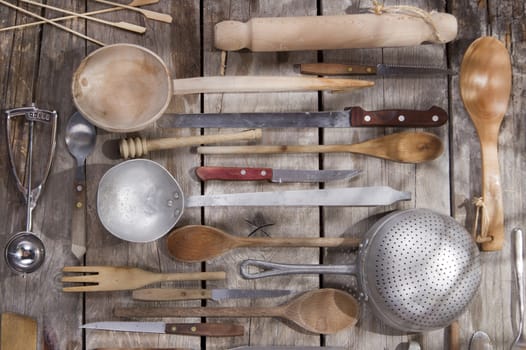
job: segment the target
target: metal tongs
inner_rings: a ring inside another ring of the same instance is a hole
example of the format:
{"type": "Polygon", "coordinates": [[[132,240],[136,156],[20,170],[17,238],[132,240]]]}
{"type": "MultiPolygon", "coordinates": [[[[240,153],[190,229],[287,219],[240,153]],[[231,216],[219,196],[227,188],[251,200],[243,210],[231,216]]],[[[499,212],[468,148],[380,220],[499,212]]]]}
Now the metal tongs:
{"type": "Polygon", "coordinates": [[[51,168],[52,161],[56,145],[57,121],[57,115],[56,111],[52,111],[40,109],[33,104],[32,106],[12,109],[5,111],[7,119],[6,130],[8,149],[8,154],[12,172],[14,176],[16,185],[19,191],[23,194],[26,204],[26,227],[25,231],[14,234],[7,244],[5,250],[5,258],[10,268],[17,272],[24,273],[32,272],[39,268],[43,262],[45,253],[42,241],[31,231],[32,227],[32,211],[36,206],[38,200],[41,194],[51,168]],[[32,184],[33,144],[34,136],[34,122],[49,124],[51,135],[49,157],[45,167],[43,176],[39,183],[34,186],[32,184]],[[28,123],[28,135],[27,156],[25,164],[25,184],[18,173],[12,143],[12,132],[14,119],[23,116],[28,123]]]}

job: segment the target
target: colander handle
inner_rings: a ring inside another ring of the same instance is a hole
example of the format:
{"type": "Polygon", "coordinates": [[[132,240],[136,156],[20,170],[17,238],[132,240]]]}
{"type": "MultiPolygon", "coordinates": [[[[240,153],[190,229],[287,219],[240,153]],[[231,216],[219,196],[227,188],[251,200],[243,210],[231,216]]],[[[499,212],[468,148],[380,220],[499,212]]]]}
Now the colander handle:
{"type": "Polygon", "coordinates": [[[255,279],[274,276],[296,274],[345,274],[356,275],[356,265],[326,265],[304,264],[284,264],[258,260],[246,259],[240,265],[240,273],[243,278],[248,279],[255,279]],[[251,267],[259,268],[259,272],[248,272],[251,267]]]}

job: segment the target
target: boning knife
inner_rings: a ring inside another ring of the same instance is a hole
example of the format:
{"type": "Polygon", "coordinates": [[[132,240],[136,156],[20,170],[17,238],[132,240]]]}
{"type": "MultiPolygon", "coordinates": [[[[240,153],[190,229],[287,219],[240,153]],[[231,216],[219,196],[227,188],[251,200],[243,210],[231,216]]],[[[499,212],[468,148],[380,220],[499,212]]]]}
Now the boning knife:
{"type": "Polygon", "coordinates": [[[276,183],[295,182],[323,182],[351,178],[356,176],[362,172],[359,170],[300,170],[284,169],[262,168],[238,167],[224,167],[202,166],[195,169],[196,176],[203,181],[214,180],[239,180],[243,181],[252,180],[265,180],[276,183]]]}
{"type": "Polygon", "coordinates": [[[205,299],[209,299],[217,301],[225,299],[244,298],[264,298],[285,296],[290,294],[291,290],[267,290],[245,289],[186,289],[164,288],[147,288],[133,291],[132,296],[134,300],[157,301],[186,300],[205,299]]]}
{"type": "Polygon", "coordinates": [[[80,328],[99,330],[137,332],[165,334],[172,334],[216,337],[221,336],[240,336],[244,334],[244,326],[230,323],[176,323],[154,322],[115,321],[106,321],[104,322],[99,322],[84,324],[80,328]]]}
{"type": "Polygon", "coordinates": [[[436,105],[427,110],[392,109],[388,110],[367,111],[360,107],[348,107],[341,111],[307,112],[272,113],[216,113],[194,114],[166,114],[157,122],[158,126],[166,128],[185,127],[194,127],[203,128],[207,127],[220,128],[276,128],[287,127],[304,128],[308,127],[325,128],[365,127],[369,126],[384,127],[436,127],[445,124],[449,117],[445,110],[436,105]]]}
{"type": "Polygon", "coordinates": [[[448,69],[427,67],[407,66],[390,65],[386,64],[368,65],[355,65],[326,63],[312,63],[310,64],[299,64],[300,72],[304,74],[321,75],[368,75],[391,76],[410,76],[414,77],[423,75],[427,76],[432,75],[450,75],[457,74],[453,71],[448,69]]]}

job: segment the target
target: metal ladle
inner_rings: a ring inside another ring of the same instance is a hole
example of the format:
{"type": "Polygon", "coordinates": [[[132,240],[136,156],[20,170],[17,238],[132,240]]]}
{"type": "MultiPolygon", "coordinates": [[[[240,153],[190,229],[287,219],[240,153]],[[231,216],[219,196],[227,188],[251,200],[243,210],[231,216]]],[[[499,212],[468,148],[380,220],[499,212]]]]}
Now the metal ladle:
{"type": "Polygon", "coordinates": [[[7,129],[8,150],[9,158],[18,189],[23,193],[26,203],[26,229],[13,235],[6,245],[4,253],[7,264],[14,271],[18,273],[30,273],[35,271],[43,264],[45,257],[45,249],[41,240],[31,231],[32,227],[32,211],[36,205],[46,179],[51,167],[51,163],[55,148],[57,113],[54,111],[40,110],[33,105],[29,107],[6,110],[7,120],[7,129]],[[47,165],[44,176],[39,184],[34,189],[32,186],[32,167],[33,147],[34,121],[48,123],[52,125],[52,133],[51,148],[47,165]],[[29,122],[29,127],[26,174],[26,184],[24,186],[17,173],[14,160],[14,156],[10,141],[11,139],[11,123],[13,117],[24,116],[29,122]]]}

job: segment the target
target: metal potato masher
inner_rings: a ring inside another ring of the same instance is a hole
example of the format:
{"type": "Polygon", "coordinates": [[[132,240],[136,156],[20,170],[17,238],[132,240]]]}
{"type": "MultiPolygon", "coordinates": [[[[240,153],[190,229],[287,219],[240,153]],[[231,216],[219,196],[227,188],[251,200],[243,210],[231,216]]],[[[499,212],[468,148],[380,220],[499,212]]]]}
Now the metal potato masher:
{"type": "Polygon", "coordinates": [[[18,273],[29,273],[38,269],[44,261],[45,251],[42,241],[32,232],[32,211],[36,206],[51,168],[52,161],[56,145],[57,121],[57,111],[42,110],[32,104],[32,106],[6,110],[6,132],[10,165],[18,190],[23,194],[26,204],[26,230],[14,234],[7,243],[5,249],[5,256],[6,262],[11,269],[18,273]],[[44,166],[42,177],[38,183],[34,185],[32,180],[33,162],[33,145],[35,137],[35,127],[36,123],[47,124],[38,129],[48,129],[50,134],[48,159],[44,166]],[[14,132],[14,121],[20,118],[24,118],[24,129],[28,129],[27,148],[20,147],[20,153],[25,159],[25,166],[21,168],[15,161],[15,147],[14,132]],[[19,173],[19,168],[25,171],[23,180],[19,173]]]}

